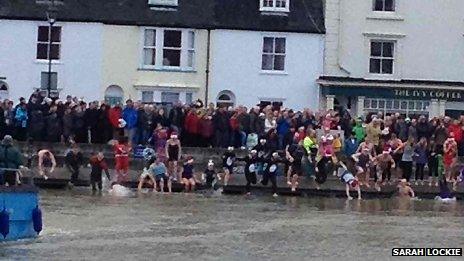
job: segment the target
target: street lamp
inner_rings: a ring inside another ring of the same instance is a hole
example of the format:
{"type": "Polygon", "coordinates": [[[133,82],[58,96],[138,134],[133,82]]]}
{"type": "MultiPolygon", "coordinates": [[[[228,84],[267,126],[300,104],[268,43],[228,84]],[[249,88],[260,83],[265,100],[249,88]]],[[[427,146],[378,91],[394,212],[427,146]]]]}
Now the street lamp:
{"type": "Polygon", "coordinates": [[[51,79],[52,59],[51,51],[52,43],[52,28],[56,21],[57,11],[54,5],[54,1],[52,1],[52,6],[51,4],[46,12],[47,20],[49,24],[48,37],[49,42],[48,45],[48,79],[47,94],[50,99],[51,95],[51,79]]]}

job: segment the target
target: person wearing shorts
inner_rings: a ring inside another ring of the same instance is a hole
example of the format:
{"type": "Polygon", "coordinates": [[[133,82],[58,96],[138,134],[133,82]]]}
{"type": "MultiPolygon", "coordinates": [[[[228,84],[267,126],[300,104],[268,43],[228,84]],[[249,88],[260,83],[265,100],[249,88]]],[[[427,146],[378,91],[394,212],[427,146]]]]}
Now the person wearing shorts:
{"type": "Polygon", "coordinates": [[[149,171],[149,173],[153,175],[155,180],[154,183],[154,188],[156,192],[158,188],[158,183],[160,192],[164,192],[164,187],[165,183],[167,183],[168,191],[170,194],[172,191],[172,186],[171,181],[168,176],[167,173],[167,169],[164,163],[158,158],[156,158],[154,163],[150,166],[149,171]]]}

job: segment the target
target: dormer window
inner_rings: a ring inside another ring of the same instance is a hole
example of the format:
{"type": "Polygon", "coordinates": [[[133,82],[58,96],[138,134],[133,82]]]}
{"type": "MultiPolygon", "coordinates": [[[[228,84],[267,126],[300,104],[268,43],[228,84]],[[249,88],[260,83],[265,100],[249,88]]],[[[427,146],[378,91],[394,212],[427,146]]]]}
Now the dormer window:
{"type": "Polygon", "coordinates": [[[148,0],[148,2],[149,6],[158,7],[177,7],[178,5],[178,0],[148,0]]]}
{"type": "Polygon", "coordinates": [[[289,10],[290,0],[260,0],[260,11],[269,12],[289,12],[289,10]]]}

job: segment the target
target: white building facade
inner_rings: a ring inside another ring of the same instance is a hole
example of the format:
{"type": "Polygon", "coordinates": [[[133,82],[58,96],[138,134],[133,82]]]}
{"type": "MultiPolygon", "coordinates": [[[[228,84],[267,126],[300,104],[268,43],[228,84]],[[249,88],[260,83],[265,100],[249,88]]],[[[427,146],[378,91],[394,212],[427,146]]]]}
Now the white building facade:
{"type": "Polygon", "coordinates": [[[454,116],[464,110],[464,22],[462,14],[464,7],[464,1],[455,0],[326,0],[325,16],[326,20],[326,30],[324,74],[318,81],[321,87],[321,106],[330,109],[342,107],[349,110],[352,114],[363,115],[380,111],[387,114],[395,112],[410,116],[417,115],[437,116],[446,114],[454,116]]]}
{"type": "Polygon", "coordinates": [[[317,34],[243,31],[235,30],[214,30],[212,34],[212,47],[210,100],[220,103],[229,98],[230,102],[236,105],[253,106],[259,104],[264,105],[268,104],[281,105],[285,107],[297,109],[308,108],[314,109],[318,107],[319,97],[319,89],[315,80],[322,74],[323,54],[323,35],[317,34]]]}
{"type": "Polygon", "coordinates": [[[322,74],[323,67],[324,33],[322,2],[302,0],[280,1],[255,1],[237,0],[244,3],[240,7],[248,10],[249,16],[239,13],[235,20],[240,21],[250,21],[246,24],[221,20],[221,11],[218,15],[220,24],[224,24],[227,29],[216,29],[211,32],[211,53],[209,96],[208,100],[217,104],[232,105],[243,105],[249,108],[256,105],[273,105],[296,109],[310,108],[314,109],[318,108],[319,98],[319,87],[315,80],[322,74]],[[309,19],[308,15],[315,19],[313,24],[309,19]]]}
{"type": "Polygon", "coordinates": [[[0,98],[7,98],[16,101],[20,97],[28,98],[31,93],[38,89],[45,91],[48,87],[48,62],[50,55],[52,59],[51,76],[50,74],[52,94],[62,97],[68,94],[88,100],[99,100],[103,98],[103,93],[97,91],[100,87],[102,64],[102,39],[103,25],[98,23],[88,23],[58,22],[53,25],[51,34],[52,42],[51,48],[48,47],[49,41],[49,22],[41,21],[13,20],[0,20],[0,30],[2,37],[0,44],[0,85],[4,86],[0,98]]]}

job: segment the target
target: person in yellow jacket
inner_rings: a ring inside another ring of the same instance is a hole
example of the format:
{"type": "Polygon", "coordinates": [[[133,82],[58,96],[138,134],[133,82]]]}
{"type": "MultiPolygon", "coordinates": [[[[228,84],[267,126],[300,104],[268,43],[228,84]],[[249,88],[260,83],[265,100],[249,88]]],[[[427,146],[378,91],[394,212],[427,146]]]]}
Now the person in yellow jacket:
{"type": "Polygon", "coordinates": [[[314,167],[315,169],[316,158],[318,151],[318,147],[319,147],[315,130],[311,129],[308,129],[306,135],[306,136],[303,140],[303,146],[306,151],[307,156],[307,161],[303,161],[304,165],[303,169],[305,173],[306,173],[308,177],[314,177],[315,172],[314,167]]]}

